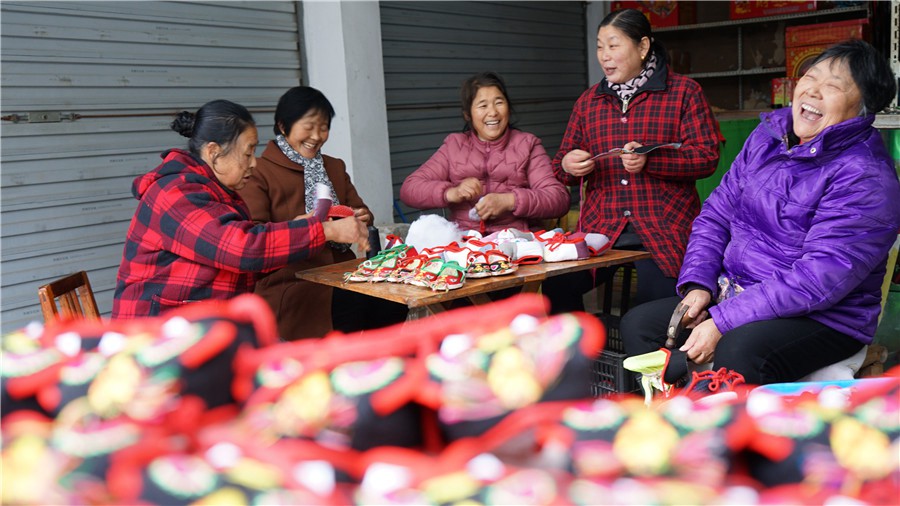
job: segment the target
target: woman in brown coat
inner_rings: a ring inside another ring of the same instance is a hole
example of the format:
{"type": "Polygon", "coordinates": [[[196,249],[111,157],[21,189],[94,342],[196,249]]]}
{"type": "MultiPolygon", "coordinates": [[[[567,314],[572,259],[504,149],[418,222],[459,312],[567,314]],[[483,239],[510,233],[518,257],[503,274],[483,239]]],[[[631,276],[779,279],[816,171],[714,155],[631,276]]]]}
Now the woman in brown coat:
{"type": "MultiPolygon", "coordinates": [[[[249,206],[253,220],[261,222],[288,221],[298,215],[311,213],[315,204],[315,185],[322,182],[331,188],[333,203],[351,207],[356,217],[370,226],[375,219],[353,185],[342,160],[321,154],[321,148],[328,139],[331,121],[335,113],[331,104],[321,92],[311,87],[300,86],[290,89],[280,98],[275,113],[274,140],[269,141],[249,181],[240,193],[249,206]]],[[[270,304],[276,315],[280,336],[287,340],[323,336],[334,328],[346,331],[360,330],[359,323],[367,320],[356,294],[297,279],[296,272],[352,259],[356,257],[347,244],[330,243],[323,251],[314,257],[287,266],[258,281],[255,291],[270,304]],[[332,319],[332,305],[336,313],[334,325],[332,319]]]]}

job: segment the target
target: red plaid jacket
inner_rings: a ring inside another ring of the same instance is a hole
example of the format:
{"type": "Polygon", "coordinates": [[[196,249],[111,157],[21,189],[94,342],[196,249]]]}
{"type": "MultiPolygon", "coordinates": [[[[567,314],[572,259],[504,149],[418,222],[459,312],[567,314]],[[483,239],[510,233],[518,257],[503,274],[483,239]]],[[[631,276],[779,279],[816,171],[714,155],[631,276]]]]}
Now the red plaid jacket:
{"type": "Polygon", "coordinates": [[[669,277],[677,277],[685,251],[692,221],[700,212],[700,202],[695,186],[696,180],[707,177],[715,171],[719,156],[717,124],[699,85],[693,80],[671,72],[664,66],[632,98],[626,108],[615,92],[609,89],[605,79],[583,93],[575,104],[560,148],[553,161],[554,174],[564,184],[575,186],[582,184],[581,180],[563,171],[561,164],[563,156],[573,149],[581,149],[596,155],[635,140],[643,144],[682,142],[681,149],[660,149],[649,154],[644,168],[639,174],[627,174],[618,156],[597,161],[595,171],[584,177],[585,197],[581,205],[580,225],[584,232],[603,233],[615,242],[628,222],[632,224],[663,273],[669,277]]]}
{"type": "Polygon", "coordinates": [[[182,150],[175,149],[163,153],[163,164],[148,173],[135,179],[131,192],[140,201],[127,233],[123,257],[118,273],[112,313],[112,318],[129,318],[157,315],[166,310],[192,301],[206,299],[225,299],[254,290],[255,273],[271,271],[318,253],[325,245],[324,230],[316,219],[257,224],[251,220],[248,208],[238,194],[227,189],[218,182],[208,165],[182,150]]]}

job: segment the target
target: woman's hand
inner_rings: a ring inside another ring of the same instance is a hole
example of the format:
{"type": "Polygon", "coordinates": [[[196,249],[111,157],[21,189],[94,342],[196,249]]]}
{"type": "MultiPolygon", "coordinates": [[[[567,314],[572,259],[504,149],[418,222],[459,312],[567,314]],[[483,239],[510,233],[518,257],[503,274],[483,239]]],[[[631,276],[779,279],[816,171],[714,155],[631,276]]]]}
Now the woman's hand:
{"type": "Polygon", "coordinates": [[[326,241],[331,241],[339,243],[350,244],[357,243],[359,253],[363,253],[369,249],[368,232],[365,223],[355,217],[348,217],[336,220],[330,220],[322,222],[324,232],[326,241]]]}
{"type": "Polygon", "coordinates": [[[701,364],[713,361],[715,349],[722,335],[711,318],[708,318],[694,328],[684,345],[679,348],[680,351],[684,351],[689,359],[698,364],[701,364]]]}
{"type": "MultiPolygon", "coordinates": [[[[623,153],[620,158],[626,171],[631,174],[635,174],[642,171],[646,163],[647,155],[640,155],[632,153],[623,153]]],[[[623,148],[626,151],[631,151],[639,147],[642,147],[642,144],[634,141],[626,144],[623,148]]]]}
{"type": "Polygon", "coordinates": [[[515,209],[515,195],[512,193],[489,193],[480,199],[478,203],[475,205],[475,209],[480,219],[485,221],[494,218],[496,218],[505,214],[511,212],[515,209]]]}
{"type": "Polygon", "coordinates": [[[711,294],[705,290],[699,289],[694,289],[687,293],[680,304],[689,306],[686,316],[690,321],[684,328],[694,328],[706,319],[708,315],[706,309],[709,305],[711,301],[711,294]]]}
{"type": "Polygon", "coordinates": [[[561,164],[564,171],[575,177],[582,177],[592,172],[595,168],[595,161],[590,159],[592,154],[579,149],[575,149],[567,153],[562,160],[561,164]]]}
{"type": "Polygon", "coordinates": [[[454,204],[474,200],[480,197],[483,191],[481,181],[473,177],[465,179],[458,185],[447,190],[445,197],[449,203],[453,203],[454,204]]]}
{"type": "Polygon", "coordinates": [[[367,208],[353,208],[354,216],[361,221],[367,226],[372,225],[372,220],[373,216],[372,215],[367,208]]]}

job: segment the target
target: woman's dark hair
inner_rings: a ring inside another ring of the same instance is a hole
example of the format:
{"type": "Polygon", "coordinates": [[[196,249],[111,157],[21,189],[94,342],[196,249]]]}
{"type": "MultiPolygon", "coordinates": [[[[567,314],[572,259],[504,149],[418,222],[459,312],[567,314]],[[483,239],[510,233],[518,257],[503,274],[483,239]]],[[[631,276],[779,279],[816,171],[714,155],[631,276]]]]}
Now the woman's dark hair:
{"type": "Polygon", "coordinates": [[[277,105],[274,119],[275,123],[273,130],[276,135],[289,135],[291,129],[295,122],[301,118],[311,110],[320,112],[327,117],[329,128],[335,112],[331,103],[320,91],[314,88],[305,86],[299,86],[290,89],[281,96],[277,105]]]}
{"type": "Polygon", "coordinates": [[[171,129],[190,139],[188,145],[189,151],[196,156],[200,156],[202,147],[209,142],[215,142],[221,146],[224,154],[228,153],[239,136],[250,126],[254,126],[255,122],[247,109],[241,105],[225,100],[214,100],[205,104],[195,113],[184,111],[180,112],[171,124],[171,129]]]}
{"type": "Polygon", "coordinates": [[[635,44],[639,44],[643,37],[647,37],[651,44],[650,48],[656,55],[665,55],[665,51],[662,45],[653,37],[651,25],[647,18],[641,11],[634,9],[624,9],[616,11],[610,12],[601,22],[598,26],[597,31],[606,26],[610,25],[618,29],[631,39],[635,44]]]}
{"type": "Polygon", "coordinates": [[[471,117],[471,107],[479,89],[486,87],[497,87],[506,101],[509,111],[511,117],[513,113],[513,106],[509,98],[505,82],[499,74],[492,72],[482,72],[466,79],[461,85],[460,90],[461,107],[465,124],[463,128],[463,133],[472,130],[471,117]]]}
{"type": "Polygon", "coordinates": [[[852,39],[830,46],[810,63],[810,67],[826,60],[831,60],[836,63],[841,62],[846,63],[850,71],[851,76],[861,93],[863,105],[862,115],[878,113],[890,104],[897,92],[897,80],[887,60],[871,45],[863,40],[852,39]]]}

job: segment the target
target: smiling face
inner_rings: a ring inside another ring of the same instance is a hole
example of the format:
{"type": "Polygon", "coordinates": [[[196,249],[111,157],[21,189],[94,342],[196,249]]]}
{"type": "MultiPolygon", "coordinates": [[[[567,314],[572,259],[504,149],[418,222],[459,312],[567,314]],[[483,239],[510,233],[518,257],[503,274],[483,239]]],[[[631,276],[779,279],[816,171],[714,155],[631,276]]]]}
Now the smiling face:
{"type": "Polygon", "coordinates": [[[618,28],[611,25],[607,25],[599,28],[597,40],[597,57],[606,78],[608,82],[620,84],[636,77],[640,74],[642,68],[643,60],[649,52],[650,42],[648,38],[644,37],[637,43],[618,28]]]}
{"type": "Polygon", "coordinates": [[[801,143],[810,141],[826,128],[857,116],[860,114],[862,96],[845,61],[825,60],[811,67],[798,81],[795,87],[792,105],[793,125],[794,132],[800,139],[801,143]]]}
{"type": "Polygon", "coordinates": [[[481,141],[493,141],[499,139],[506,131],[509,121],[509,105],[501,90],[495,86],[486,86],[479,88],[471,105],[468,120],[481,141]]]}
{"type": "Polygon", "coordinates": [[[224,152],[221,146],[213,142],[208,143],[204,146],[203,158],[212,169],[220,183],[232,190],[240,190],[245,186],[256,165],[255,149],[258,142],[257,130],[255,126],[248,126],[240,135],[228,151],[224,152]]]}
{"type": "Polygon", "coordinates": [[[311,109],[291,125],[289,132],[285,136],[285,137],[290,146],[302,156],[309,159],[314,158],[328,139],[330,128],[330,122],[327,115],[316,109],[311,109]]]}

